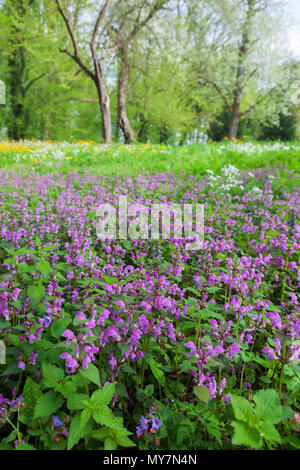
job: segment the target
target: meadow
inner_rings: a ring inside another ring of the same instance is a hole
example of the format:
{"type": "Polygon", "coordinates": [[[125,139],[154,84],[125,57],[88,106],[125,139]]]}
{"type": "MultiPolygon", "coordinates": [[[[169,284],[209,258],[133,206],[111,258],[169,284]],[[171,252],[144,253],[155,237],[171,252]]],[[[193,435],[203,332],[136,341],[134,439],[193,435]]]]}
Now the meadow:
{"type": "Polygon", "coordinates": [[[0,366],[0,450],[129,449],[200,450],[299,449],[300,411],[300,325],[298,293],[300,284],[299,255],[299,175],[300,145],[296,143],[254,143],[245,139],[177,147],[147,144],[127,145],[101,145],[94,142],[1,142],[0,147],[0,338],[5,349],[5,363],[0,366]],[[104,202],[116,206],[119,194],[147,205],[151,202],[205,204],[205,241],[202,250],[186,250],[186,238],[163,240],[100,240],[96,238],[97,206],[104,202]]]}

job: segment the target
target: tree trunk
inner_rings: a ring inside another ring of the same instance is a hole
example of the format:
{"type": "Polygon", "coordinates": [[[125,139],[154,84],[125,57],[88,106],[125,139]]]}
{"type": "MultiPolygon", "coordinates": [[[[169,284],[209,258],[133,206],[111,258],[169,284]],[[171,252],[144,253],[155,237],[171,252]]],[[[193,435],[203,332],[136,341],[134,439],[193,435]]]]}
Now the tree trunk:
{"type": "Polygon", "coordinates": [[[229,138],[232,139],[236,139],[238,135],[238,129],[240,118],[239,112],[234,114],[233,113],[230,119],[229,134],[229,138]]]}
{"type": "Polygon", "coordinates": [[[105,82],[100,63],[95,57],[94,59],[94,64],[96,77],[95,78],[95,83],[97,90],[99,101],[102,120],[102,134],[104,142],[109,144],[112,140],[112,128],[110,108],[110,99],[108,94],[106,90],[105,82]]]}
{"type": "Polygon", "coordinates": [[[119,120],[119,124],[123,133],[126,143],[132,143],[135,139],[134,132],[131,126],[127,115],[126,102],[126,93],[128,85],[129,79],[129,64],[127,47],[123,45],[122,51],[121,68],[119,77],[118,90],[118,106],[119,120]]]}
{"type": "Polygon", "coordinates": [[[9,67],[9,76],[8,80],[10,99],[11,111],[12,115],[8,122],[8,137],[15,140],[24,139],[25,137],[25,133],[26,121],[24,117],[24,102],[25,98],[24,83],[24,72],[25,70],[24,53],[23,49],[13,45],[15,51],[10,55],[8,63],[9,67]]]}
{"type": "Polygon", "coordinates": [[[254,0],[247,0],[248,8],[245,22],[243,26],[242,40],[239,46],[238,53],[238,65],[236,73],[233,103],[230,110],[231,117],[230,121],[229,134],[229,138],[237,138],[238,132],[238,128],[241,115],[241,101],[244,87],[245,63],[250,44],[250,38],[249,36],[251,24],[251,20],[254,13],[254,0]]]}

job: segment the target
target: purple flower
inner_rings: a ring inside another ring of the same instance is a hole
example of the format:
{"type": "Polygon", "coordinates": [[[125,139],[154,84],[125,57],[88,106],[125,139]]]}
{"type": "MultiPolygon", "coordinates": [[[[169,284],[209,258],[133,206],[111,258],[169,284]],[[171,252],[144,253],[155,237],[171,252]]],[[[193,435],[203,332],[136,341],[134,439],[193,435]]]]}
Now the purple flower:
{"type": "Polygon", "coordinates": [[[238,344],[236,343],[232,343],[228,348],[227,352],[227,356],[231,357],[232,360],[236,359],[235,358],[235,353],[240,354],[242,352],[238,344]]]}
{"type": "Polygon", "coordinates": [[[125,304],[122,300],[118,300],[116,303],[116,304],[119,308],[121,312],[125,310],[126,308],[125,304]]]}
{"type": "Polygon", "coordinates": [[[52,418],[53,426],[56,428],[62,426],[63,424],[62,422],[57,416],[53,415],[52,418]]]}
{"type": "Polygon", "coordinates": [[[49,328],[47,327],[49,326],[51,322],[51,318],[46,316],[45,315],[42,319],[42,324],[45,328],[49,328]]]}
{"type": "Polygon", "coordinates": [[[223,400],[225,405],[229,404],[231,401],[230,395],[228,394],[224,396],[223,400]]]}
{"type": "Polygon", "coordinates": [[[72,341],[76,341],[76,338],[73,332],[69,329],[68,329],[64,331],[61,336],[64,337],[68,338],[67,339],[66,343],[67,345],[71,344],[72,341]]]}
{"type": "Polygon", "coordinates": [[[86,316],[83,312],[79,311],[77,312],[76,313],[76,317],[83,321],[87,320],[86,319],[86,316]]]}
{"type": "Polygon", "coordinates": [[[160,418],[154,417],[152,420],[152,427],[158,430],[162,425],[162,422],[158,419],[160,418]]]}
{"type": "Polygon", "coordinates": [[[144,431],[148,431],[148,421],[143,415],[140,420],[140,425],[142,430],[144,431]]]}
{"type": "Polygon", "coordinates": [[[273,359],[277,359],[279,358],[275,355],[274,350],[268,347],[264,347],[262,350],[263,353],[268,354],[268,357],[271,362],[273,359]]]}
{"type": "Polygon", "coordinates": [[[290,296],[291,300],[292,303],[297,304],[298,302],[298,300],[296,294],[292,293],[287,294],[290,296]]]}
{"type": "Polygon", "coordinates": [[[30,355],[30,358],[29,359],[31,364],[34,365],[36,364],[36,359],[38,356],[38,354],[37,353],[33,353],[33,351],[30,355]]]}

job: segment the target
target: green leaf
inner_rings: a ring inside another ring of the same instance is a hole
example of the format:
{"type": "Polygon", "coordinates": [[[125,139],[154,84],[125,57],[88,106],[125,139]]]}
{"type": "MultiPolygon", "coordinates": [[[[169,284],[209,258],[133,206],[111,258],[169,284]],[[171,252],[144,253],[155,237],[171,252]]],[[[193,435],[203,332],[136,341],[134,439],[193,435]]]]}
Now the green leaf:
{"type": "Polygon", "coordinates": [[[111,437],[109,436],[105,439],[104,444],[104,449],[107,450],[116,450],[118,446],[117,447],[117,442],[111,437]]]}
{"type": "Polygon", "coordinates": [[[37,268],[41,273],[44,277],[48,276],[51,271],[51,266],[49,262],[45,260],[41,260],[41,261],[37,263],[37,268]]]}
{"type": "Polygon", "coordinates": [[[98,369],[94,364],[90,363],[88,368],[86,369],[80,369],[80,371],[81,375],[87,379],[88,379],[89,382],[92,382],[100,387],[99,369],[98,371],[98,369]]]}
{"type": "Polygon", "coordinates": [[[6,265],[11,264],[16,265],[16,259],[14,258],[8,258],[3,261],[3,265],[6,265]]]}
{"type": "Polygon", "coordinates": [[[67,449],[69,450],[73,448],[79,441],[82,435],[82,430],[80,426],[81,416],[80,414],[77,414],[72,420],[69,428],[68,439],[67,449]]]}
{"type": "Polygon", "coordinates": [[[45,294],[45,287],[41,285],[37,285],[35,286],[29,286],[27,291],[31,304],[34,309],[40,304],[45,294]]]}
{"type": "Polygon", "coordinates": [[[51,324],[51,333],[54,338],[56,338],[60,337],[63,332],[64,332],[67,326],[70,322],[68,318],[67,319],[63,318],[60,318],[56,320],[51,324]]]}
{"type": "Polygon", "coordinates": [[[280,422],[282,417],[283,412],[282,408],[278,394],[275,390],[269,389],[265,389],[257,392],[254,394],[253,399],[256,404],[256,413],[259,413],[263,418],[265,420],[271,423],[276,424],[280,422]]]}
{"type": "Polygon", "coordinates": [[[126,389],[125,385],[121,383],[119,383],[116,385],[116,389],[115,392],[117,396],[124,397],[128,399],[129,399],[129,396],[126,389]]]}
{"type": "Polygon", "coordinates": [[[63,403],[63,399],[62,397],[57,395],[54,391],[49,391],[38,398],[35,408],[34,418],[43,417],[48,417],[55,413],[62,405],[63,403]]]}
{"type": "Polygon", "coordinates": [[[154,376],[158,383],[160,383],[162,386],[165,382],[165,376],[163,372],[159,369],[158,364],[153,358],[149,358],[146,360],[154,376]]]}
{"type": "Polygon", "coordinates": [[[93,393],[91,397],[91,401],[97,404],[102,405],[108,405],[111,401],[115,393],[115,389],[116,387],[115,383],[106,384],[103,388],[98,390],[93,393]]]}
{"type": "Polygon", "coordinates": [[[23,392],[23,397],[25,406],[23,412],[24,415],[28,417],[32,417],[34,413],[34,409],[37,401],[38,399],[42,394],[41,390],[40,385],[35,382],[29,377],[27,377],[24,387],[23,392]]]}
{"type": "Polygon", "coordinates": [[[126,436],[120,436],[118,437],[117,438],[117,442],[119,446],[126,447],[135,447],[136,445],[131,439],[126,436]]]}
{"type": "Polygon", "coordinates": [[[190,427],[186,426],[179,426],[177,429],[177,439],[176,439],[178,444],[182,444],[185,440],[188,440],[189,441],[191,437],[191,431],[190,427]]]}
{"type": "Polygon", "coordinates": [[[80,430],[82,431],[85,427],[92,416],[92,410],[89,408],[84,408],[80,416],[80,430]]]}
{"type": "Polygon", "coordinates": [[[96,422],[101,425],[106,426],[113,429],[122,428],[122,424],[119,421],[114,415],[113,413],[107,406],[103,405],[97,405],[96,409],[93,410],[93,417],[96,422]]]}
{"type": "Polygon", "coordinates": [[[291,435],[292,436],[288,436],[285,440],[287,442],[291,445],[297,449],[300,449],[300,439],[295,436],[291,435]]]}
{"type": "Polygon", "coordinates": [[[265,421],[263,421],[259,423],[259,432],[263,434],[265,439],[269,441],[281,443],[281,439],[280,435],[272,423],[265,421]]]}
{"type": "Polygon", "coordinates": [[[237,445],[244,445],[254,449],[258,449],[262,447],[263,443],[262,439],[258,431],[254,428],[249,428],[246,423],[240,421],[236,421],[231,424],[234,428],[234,434],[232,438],[232,444],[237,445]]]}
{"type": "Polygon", "coordinates": [[[231,401],[234,411],[236,419],[241,421],[248,422],[253,414],[254,413],[254,409],[252,406],[245,398],[233,395],[230,395],[231,399],[231,401]]]}
{"type": "Polygon", "coordinates": [[[92,431],[90,435],[91,438],[94,438],[103,442],[110,433],[111,432],[110,429],[106,428],[102,428],[102,429],[92,431]]]}
{"type": "Polygon", "coordinates": [[[43,381],[46,387],[53,388],[64,378],[64,372],[62,369],[55,366],[47,363],[43,363],[42,370],[43,377],[43,381]]]}
{"type": "Polygon", "coordinates": [[[16,448],[16,450],[35,450],[37,449],[33,446],[29,444],[25,443],[23,443],[19,444],[16,448]]]}
{"type": "Polygon", "coordinates": [[[78,393],[74,393],[74,394],[69,397],[68,396],[67,405],[69,410],[81,410],[85,408],[86,406],[83,401],[87,401],[89,398],[87,394],[78,393]]]}
{"type": "Polygon", "coordinates": [[[205,386],[194,386],[193,389],[194,394],[202,401],[207,404],[210,400],[210,394],[209,389],[205,386]]]}

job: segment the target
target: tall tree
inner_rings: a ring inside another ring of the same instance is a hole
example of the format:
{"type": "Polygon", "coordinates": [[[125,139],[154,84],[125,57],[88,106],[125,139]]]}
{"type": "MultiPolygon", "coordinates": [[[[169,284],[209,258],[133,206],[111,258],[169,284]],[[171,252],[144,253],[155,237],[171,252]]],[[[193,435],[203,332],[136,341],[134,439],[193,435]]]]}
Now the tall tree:
{"type": "Polygon", "coordinates": [[[25,138],[27,129],[29,122],[29,111],[25,104],[26,97],[32,86],[39,80],[45,76],[46,72],[36,73],[34,77],[29,77],[29,68],[27,64],[29,39],[28,38],[28,25],[31,24],[31,15],[38,6],[37,0],[7,0],[4,5],[3,12],[6,19],[7,49],[8,58],[7,83],[9,94],[10,115],[8,121],[8,137],[17,140],[25,138]]]}
{"type": "Polygon", "coordinates": [[[75,28],[72,23],[69,12],[64,8],[59,0],[55,0],[58,10],[64,21],[72,43],[73,48],[73,52],[71,52],[67,49],[61,49],[61,52],[65,53],[74,60],[81,69],[95,84],[99,100],[100,108],[102,119],[102,133],[104,142],[110,143],[112,139],[112,129],[110,103],[110,98],[107,90],[102,63],[97,48],[97,41],[100,27],[103,22],[111,1],[112,0],[105,0],[102,5],[98,13],[91,36],[90,44],[90,48],[93,64],[93,69],[84,63],[84,61],[81,56],[80,49],[75,34],[75,28]]]}
{"type": "Polygon", "coordinates": [[[119,124],[123,133],[126,142],[128,143],[133,141],[135,137],[127,112],[127,92],[129,80],[130,66],[130,50],[135,39],[139,33],[170,0],[154,0],[148,1],[142,0],[124,1],[119,4],[119,9],[113,9],[110,19],[109,30],[113,43],[113,47],[117,50],[117,55],[120,61],[120,67],[118,79],[118,104],[119,124]]]}
{"type": "Polygon", "coordinates": [[[281,19],[276,9],[279,4],[276,0],[216,0],[205,3],[207,15],[204,21],[209,27],[204,40],[206,44],[206,60],[202,59],[198,71],[201,84],[205,83],[212,86],[222,100],[230,116],[228,134],[229,138],[237,138],[240,120],[247,115],[251,114],[255,109],[266,103],[268,98],[281,86],[288,76],[287,71],[284,66],[284,53],[280,56],[281,48],[279,38],[280,30],[279,23],[281,19]],[[255,88],[254,99],[246,101],[249,97],[249,91],[255,82],[255,88]],[[274,50],[274,46],[277,42],[278,51],[274,50]],[[272,53],[272,61],[267,59],[272,53]]]}

